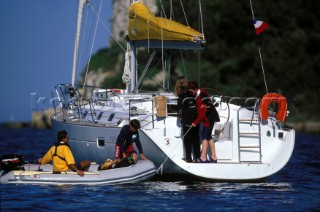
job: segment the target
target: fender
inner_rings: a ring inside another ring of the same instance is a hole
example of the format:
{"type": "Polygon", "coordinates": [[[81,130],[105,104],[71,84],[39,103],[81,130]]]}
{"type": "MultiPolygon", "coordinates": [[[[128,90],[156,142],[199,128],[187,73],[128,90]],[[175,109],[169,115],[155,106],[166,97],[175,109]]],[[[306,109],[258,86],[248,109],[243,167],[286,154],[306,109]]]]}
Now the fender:
{"type": "Polygon", "coordinates": [[[278,105],[278,111],[276,115],[277,120],[281,121],[279,122],[283,122],[286,120],[287,114],[287,103],[286,99],[283,95],[275,93],[268,93],[264,95],[261,101],[259,106],[260,112],[260,116],[262,120],[264,120],[268,119],[269,115],[269,110],[268,112],[269,105],[273,102],[277,103],[278,105]]]}

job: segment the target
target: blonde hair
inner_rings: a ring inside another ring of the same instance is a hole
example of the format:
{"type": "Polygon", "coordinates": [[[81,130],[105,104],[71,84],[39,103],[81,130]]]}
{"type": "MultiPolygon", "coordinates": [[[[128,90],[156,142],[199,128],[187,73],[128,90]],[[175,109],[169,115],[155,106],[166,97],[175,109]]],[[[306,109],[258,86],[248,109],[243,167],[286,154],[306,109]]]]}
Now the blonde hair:
{"type": "Polygon", "coordinates": [[[187,90],[188,85],[188,81],[187,80],[184,76],[180,76],[180,78],[179,76],[176,82],[175,89],[175,96],[178,96],[187,90]]]}

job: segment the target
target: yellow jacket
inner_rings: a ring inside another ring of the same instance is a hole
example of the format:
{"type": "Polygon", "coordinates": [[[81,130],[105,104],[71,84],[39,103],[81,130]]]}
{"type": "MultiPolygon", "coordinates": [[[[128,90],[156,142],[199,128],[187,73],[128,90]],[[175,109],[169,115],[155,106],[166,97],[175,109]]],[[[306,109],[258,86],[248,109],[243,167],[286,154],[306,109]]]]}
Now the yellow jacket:
{"type": "Polygon", "coordinates": [[[46,164],[52,161],[53,165],[53,171],[56,172],[68,171],[69,170],[68,165],[73,164],[75,164],[75,161],[73,155],[69,146],[65,145],[61,145],[57,146],[52,146],[50,149],[44,156],[41,160],[41,164],[46,164]],[[56,149],[57,147],[57,152],[56,152],[58,156],[54,156],[56,149]],[[57,157],[59,156],[65,159],[66,160],[62,160],[61,158],[57,157]]]}

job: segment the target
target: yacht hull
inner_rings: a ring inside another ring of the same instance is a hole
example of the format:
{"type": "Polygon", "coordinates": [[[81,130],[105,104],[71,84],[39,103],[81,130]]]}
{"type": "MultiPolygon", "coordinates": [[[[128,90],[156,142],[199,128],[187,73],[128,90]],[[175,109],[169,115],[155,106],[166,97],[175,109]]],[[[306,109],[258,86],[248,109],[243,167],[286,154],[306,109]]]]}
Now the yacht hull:
{"type": "MultiPolygon", "coordinates": [[[[267,125],[261,125],[262,140],[260,146],[256,147],[248,145],[257,139],[250,136],[245,137],[244,141],[240,141],[239,136],[238,128],[234,126],[229,127],[229,130],[225,129],[224,134],[221,134],[219,139],[215,144],[218,157],[218,163],[188,163],[183,160],[184,156],[184,150],[181,132],[181,128],[177,125],[178,121],[176,117],[168,117],[165,119],[157,120],[155,126],[163,126],[150,129],[139,129],[140,138],[144,153],[149,160],[153,161],[157,169],[157,174],[162,175],[170,174],[177,175],[183,175],[211,180],[243,181],[247,181],[263,179],[274,174],[280,170],[286,165],[290,158],[294,149],[295,131],[292,129],[275,129],[267,125]],[[263,136],[271,132],[271,136],[263,136]],[[246,146],[240,143],[247,142],[246,146]]],[[[52,121],[54,133],[60,130],[67,130],[70,138],[69,142],[76,160],[83,160],[88,159],[100,163],[108,158],[114,158],[114,150],[117,137],[121,129],[121,126],[106,126],[94,124],[87,124],[73,123],[69,121],[59,121],[56,116],[52,121]]],[[[232,124],[236,126],[236,121],[232,124]]]]}

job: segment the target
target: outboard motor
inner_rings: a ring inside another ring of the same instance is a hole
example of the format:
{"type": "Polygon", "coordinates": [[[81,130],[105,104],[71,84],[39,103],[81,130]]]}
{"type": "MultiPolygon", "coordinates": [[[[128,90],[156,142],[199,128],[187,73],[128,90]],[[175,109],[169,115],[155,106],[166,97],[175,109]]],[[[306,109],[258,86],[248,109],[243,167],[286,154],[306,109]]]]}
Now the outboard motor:
{"type": "Polygon", "coordinates": [[[3,155],[1,158],[1,170],[4,170],[5,172],[9,172],[13,170],[24,170],[24,168],[23,166],[25,163],[24,159],[23,159],[22,155],[16,154],[6,154],[8,155],[3,155]]]}

